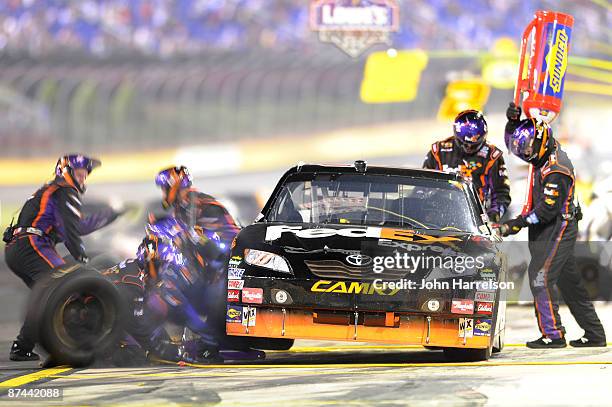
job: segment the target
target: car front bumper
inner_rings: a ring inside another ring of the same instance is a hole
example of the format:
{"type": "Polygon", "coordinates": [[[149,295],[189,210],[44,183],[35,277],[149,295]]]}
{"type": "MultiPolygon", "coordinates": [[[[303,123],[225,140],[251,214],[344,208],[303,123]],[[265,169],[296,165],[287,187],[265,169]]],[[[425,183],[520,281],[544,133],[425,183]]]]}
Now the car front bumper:
{"type": "MultiPolygon", "coordinates": [[[[307,339],[396,344],[481,349],[490,347],[493,328],[488,336],[475,336],[459,329],[460,318],[456,315],[440,315],[430,316],[419,314],[402,314],[387,312],[375,314],[354,312],[335,314],[331,311],[306,310],[247,305],[233,306],[244,313],[240,321],[226,322],[227,335],[293,339],[307,339]]],[[[470,315],[466,319],[474,319],[470,315]]]]}

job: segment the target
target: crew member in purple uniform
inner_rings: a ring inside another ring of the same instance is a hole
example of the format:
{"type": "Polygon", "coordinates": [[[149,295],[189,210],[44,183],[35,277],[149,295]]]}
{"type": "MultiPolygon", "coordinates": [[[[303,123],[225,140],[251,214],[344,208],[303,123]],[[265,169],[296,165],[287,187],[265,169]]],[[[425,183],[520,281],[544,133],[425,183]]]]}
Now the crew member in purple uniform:
{"type": "MultiPolygon", "coordinates": [[[[55,249],[56,244],[62,242],[77,262],[87,263],[87,256],[80,236],[88,234],[112,222],[119,214],[111,209],[88,216],[83,216],[81,212],[81,196],[85,191],[87,178],[93,169],[101,165],[100,161],[83,155],[71,154],[60,157],[55,168],[55,178],[38,189],[26,202],[22,208],[16,225],[12,225],[4,232],[5,248],[5,258],[9,268],[31,288],[39,280],[51,274],[52,270],[62,266],[66,263],[55,249]]],[[[32,330],[26,320],[10,352],[10,359],[16,361],[38,360],[39,356],[32,351],[35,345],[32,330]]]]}
{"type": "Polygon", "coordinates": [[[423,167],[447,172],[458,173],[473,183],[483,204],[491,220],[495,222],[499,221],[509,207],[511,201],[509,184],[507,172],[501,150],[486,141],[488,129],[486,120],[481,112],[474,110],[466,110],[457,115],[454,122],[454,135],[444,140],[434,143],[427,155],[423,167]]]}

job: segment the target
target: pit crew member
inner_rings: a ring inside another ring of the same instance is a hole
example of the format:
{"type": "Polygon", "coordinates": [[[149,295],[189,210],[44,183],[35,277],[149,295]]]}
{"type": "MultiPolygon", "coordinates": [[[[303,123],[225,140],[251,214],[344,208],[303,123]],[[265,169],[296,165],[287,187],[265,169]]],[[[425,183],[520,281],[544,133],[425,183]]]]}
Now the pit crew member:
{"type": "Polygon", "coordinates": [[[533,178],[527,207],[521,215],[500,225],[499,232],[505,236],[517,233],[523,227],[529,227],[529,248],[531,255],[528,273],[539,328],[542,335],[539,339],[527,343],[528,348],[562,348],[566,346],[565,331],[558,312],[557,286],[575,319],[585,332],[583,337],[570,341],[570,345],[576,347],[596,347],[607,346],[604,329],[589,298],[576,265],[574,247],[578,232],[578,221],[581,217],[579,206],[574,204],[575,176],[572,163],[557,141],[553,137],[552,131],[547,124],[533,119],[520,120],[521,109],[511,104],[507,111],[506,144],[511,153],[534,166],[533,178]]]}
{"type": "Polygon", "coordinates": [[[487,123],[482,113],[475,110],[465,110],[457,115],[454,121],[454,135],[448,138],[433,144],[423,164],[423,168],[459,173],[473,182],[491,220],[497,222],[505,213],[511,202],[509,182],[503,156],[502,151],[486,141],[487,131],[487,123]]]}
{"type": "MultiPolygon", "coordinates": [[[[84,217],[81,212],[81,195],[86,191],[86,180],[91,171],[101,164],[99,160],[78,154],[70,154],[59,157],[55,169],[55,178],[36,191],[26,202],[20,212],[16,225],[11,224],[4,234],[4,240],[7,244],[5,250],[5,257],[8,267],[31,289],[38,280],[50,275],[53,269],[63,266],[66,262],[55,249],[57,243],[62,242],[76,261],[86,263],[88,258],[81,239],[82,235],[88,234],[112,222],[120,214],[111,209],[84,217]]],[[[10,353],[10,359],[14,361],[38,360],[39,356],[33,352],[34,342],[31,328],[26,320],[17,338],[13,343],[10,353]]]]}

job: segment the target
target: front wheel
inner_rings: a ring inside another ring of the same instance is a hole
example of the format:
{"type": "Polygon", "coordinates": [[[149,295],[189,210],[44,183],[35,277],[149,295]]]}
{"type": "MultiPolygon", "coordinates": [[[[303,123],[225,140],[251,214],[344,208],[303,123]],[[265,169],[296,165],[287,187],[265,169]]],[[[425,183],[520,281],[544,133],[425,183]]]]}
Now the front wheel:
{"type": "Polygon", "coordinates": [[[445,359],[450,362],[466,362],[485,361],[489,359],[492,351],[491,347],[488,347],[484,349],[475,349],[453,348],[443,348],[445,359]]]}

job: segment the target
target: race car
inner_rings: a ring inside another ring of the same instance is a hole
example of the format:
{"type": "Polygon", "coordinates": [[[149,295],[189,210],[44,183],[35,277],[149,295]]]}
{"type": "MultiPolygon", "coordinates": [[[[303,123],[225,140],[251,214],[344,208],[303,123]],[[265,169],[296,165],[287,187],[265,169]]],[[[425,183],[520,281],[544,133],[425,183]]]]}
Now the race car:
{"type": "Polygon", "coordinates": [[[444,350],[447,359],[471,361],[488,359],[492,352],[501,351],[504,343],[506,259],[499,249],[500,238],[495,234],[471,183],[456,175],[430,170],[368,166],[361,160],[349,166],[300,165],[292,168],[283,175],[256,221],[240,231],[233,243],[227,274],[226,333],[233,336],[246,336],[279,340],[309,339],[415,345],[444,350]]]}

